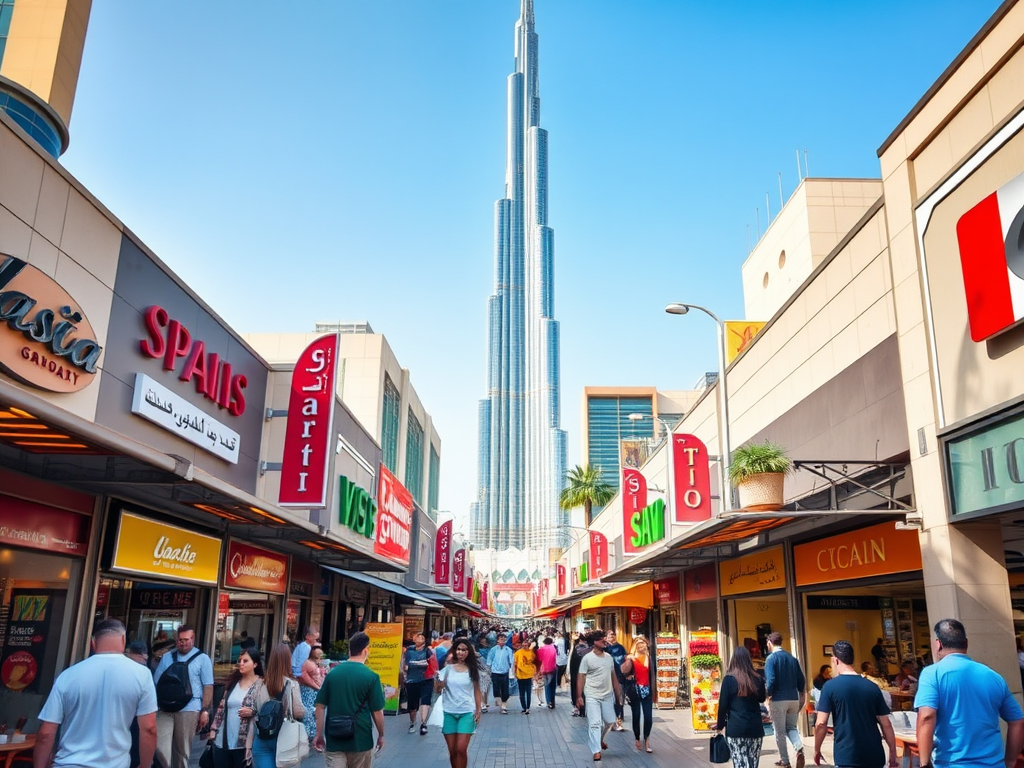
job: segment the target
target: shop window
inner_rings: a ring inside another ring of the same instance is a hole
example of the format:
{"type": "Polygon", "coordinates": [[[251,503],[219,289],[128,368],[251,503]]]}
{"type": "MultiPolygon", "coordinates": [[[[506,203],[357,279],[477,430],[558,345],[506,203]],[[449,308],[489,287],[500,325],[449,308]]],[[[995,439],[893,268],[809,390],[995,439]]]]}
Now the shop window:
{"type": "Polygon", "coordinates": [[[266,659],[270,644],[275,598],[265,594],[245,592],[221,592],[218,614],[216,644],[213,658],[215,679],[220,680],[227,677],[233,669],[242,650],[255,647],[266,659]]]}

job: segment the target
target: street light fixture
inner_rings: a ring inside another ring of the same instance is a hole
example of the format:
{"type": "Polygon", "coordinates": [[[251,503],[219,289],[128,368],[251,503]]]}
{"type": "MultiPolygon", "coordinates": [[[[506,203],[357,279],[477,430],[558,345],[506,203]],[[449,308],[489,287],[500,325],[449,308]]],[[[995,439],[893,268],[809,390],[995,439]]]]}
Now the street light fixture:
{"type": "Polygon", "coordinates": [[[718,383],[719,405],[719,444],[721,456],[719,463],[722,512],[726,511],[732,503],[732,489],[729,481],[728,468],[731,461],[731,455],[729,431],[728,398],[726,371],[726,331],[724,322],[708,309],[699,305],[682,303],[670,303],[665,308],[666,313],[674,315],[685,315],[692,309],[702,312],[709,316],[717,325],[719,346],[718,353],[719,362],[718,383]]]}

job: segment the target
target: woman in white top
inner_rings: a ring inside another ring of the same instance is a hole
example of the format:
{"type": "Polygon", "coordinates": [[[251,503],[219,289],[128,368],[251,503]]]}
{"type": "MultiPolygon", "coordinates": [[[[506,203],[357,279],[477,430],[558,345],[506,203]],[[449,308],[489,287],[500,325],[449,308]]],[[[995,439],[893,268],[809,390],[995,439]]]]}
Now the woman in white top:
{"type": "Polygon", "coordinates": [[[445,668],[435,677],[434,690],[442,695],[441,702],[444,714],[443,734],[449,750],[451,768],[465,768],[468,764],[468,748],[470,739],[481,716],[482,695],[480,685],[479,663],[475,649],[465,637],[454,641],[446,659],[445,668]]]}
{"type": "Polygon", "coordinates": [[[253,696],[256,688],[264,672],[259,652],[254,647],[241,651],[236,669],[227,680],[226,688],[214,717],[209,734],[209,740],[214,746],[214,760],[216,768],[243,768],[246,761],[246,740],[255,712],[253,696]]]}
{"type": "Polygon", "coordinates": [[[554,643],[556,651],[556,685],[561,687],[566,671],[569,659],[566,645],[566,638],[560,633],[556,633],[554,643]]]}

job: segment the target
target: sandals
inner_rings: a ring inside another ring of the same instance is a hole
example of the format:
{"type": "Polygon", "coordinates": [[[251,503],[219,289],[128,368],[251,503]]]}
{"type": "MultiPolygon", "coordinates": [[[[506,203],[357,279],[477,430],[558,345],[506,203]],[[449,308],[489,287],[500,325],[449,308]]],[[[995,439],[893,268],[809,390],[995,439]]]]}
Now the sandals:
{"type": "Polygon", "coordinates": [[[602,758],[600,753],[595,753],[593,756],[593,761],[596,762],[600,762],[602,758]]]}

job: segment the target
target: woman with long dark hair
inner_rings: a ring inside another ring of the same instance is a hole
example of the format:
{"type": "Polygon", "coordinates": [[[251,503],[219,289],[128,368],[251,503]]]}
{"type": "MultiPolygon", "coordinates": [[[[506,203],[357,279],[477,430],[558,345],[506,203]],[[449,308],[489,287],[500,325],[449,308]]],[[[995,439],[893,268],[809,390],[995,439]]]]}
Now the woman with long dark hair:
{"type": "MultiPolygon", "coordinates": [[[[292,675],[291,656],[291,648],[285,643],[280,643],[271,651],[262,685],[257,685],[253,695],[254,716],[258,716],[262,705],[273,699],[282,700],[286,715],[290,710],[296,720],[302,720],[306,714],[301,698],[300,686],[292,675]]],[[[251,751],[253,768],[276,768],[277,736],[270,739],[260,738],[256,736],[257,725],[253,724],[248,730],[247,745],[251,751]]]]}
{"type": "Polygon", "coordinates": [[[641,750],[641,712],[643,716],[643,747],[648,754],[654,752],[649,743],[649,739],[653,723],[652,717],[653,701],[651,685],[649,649],[646,638],[638,636],[621,667],[622,674],[631,682],[627,689],[632,717],[632,726],[637,751],[641,750]]]}
{"type": "Polygon", "coordinates": [[[724,729],[731,753],[734,768],[758,768],[764,732],[761,716],[760,704],[766,700],[765,681],[753,668],[749,651],[744,646],[736,647],[723,679],[719,697],[718,718],[715,729],[720,732],[724,729]]]}
{"type": "Polygon", "coordinates": [[[247,648],[240,652],[236,668],[227,679],[226,686],[211,725],[209,740],[214,746],[213,756],[216,768],[244,768],[246,761],[246,747],[249,731],[253,726],[253,719],[256,713],[254,706],[254,694],[264,674],[261,656],[255,648],[247,648]]]}
{"type": "Polygon", "coordinates": [[[480,717],[484,694],[481,689],[480,661],[472,644],[465,637],[455,640],[446,658],[445,668],[434,678],[434,690],[441,694],[444,717],[442,731],[449,750],[451,768],[466,768],[468,761],[468,746],[480,717]]]}

